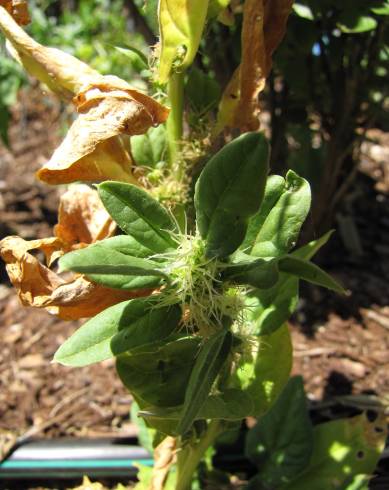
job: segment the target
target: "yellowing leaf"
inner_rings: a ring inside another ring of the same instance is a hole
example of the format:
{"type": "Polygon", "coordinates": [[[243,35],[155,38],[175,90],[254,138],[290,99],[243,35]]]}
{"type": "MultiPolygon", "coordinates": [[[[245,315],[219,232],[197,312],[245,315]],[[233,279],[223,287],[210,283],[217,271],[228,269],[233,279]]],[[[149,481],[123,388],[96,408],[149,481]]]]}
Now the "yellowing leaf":
{"type": "Polygon", "coordinates": [[[287,20],[291,11],[293,0],[246,0],[243,9],[242,42],[242,61],[226,88],[220,103],[218,119],[214,132],[216,135],[226,126],[238,128],[242,131],[253,131],[259,129],[259,114],[260,110],[258,97],[265,87],[265,82],[271,70],[272,54],[281,41],[285,33],[287,20]]]}
{"type": "Polygon", "coordinates": [[[208,0],[159,0],[159,11],[158,9],[161,43],[161,50],[159,64],[159,82],[166,83],[172,69],[182,70],[188,67],[192,62],[196,54],[204,27],[208,9],[208,0]]]}
{"type": "Polygon", "coordinates": [[[30,19],[28,11],[28,7],[27,0],[0,0],[0,6],[4,7],[8,13],[12,16],[19,25],[25,25],[29,23],[30,19]]]}
{"type": "Polygon", "coordinates": [[[6,269],[11,281],[14,286],[23,305],[45,308],[50,312],[65,320],[91,317],[108,307],[121,301],[135,297],[149,294],[150,290],[142,290],[130,293],[125,291],[108,288],[93,283],[81,276],[72,274],[65,277],[60,276],[49,268],[55,259],[67,252],[113,235],[115,226],[100,201],[95,190],[91,189],[85,185],[71,187],[61,198],[59,217],[59,222],[55,229],[56,236],[39,240],[26,241],[19,237],[11,236],[0,241],[0,255],[6,263],[6,269]],[[30,251],[40,251],[44,254],[46,265],[40,262],[30,251]]]}

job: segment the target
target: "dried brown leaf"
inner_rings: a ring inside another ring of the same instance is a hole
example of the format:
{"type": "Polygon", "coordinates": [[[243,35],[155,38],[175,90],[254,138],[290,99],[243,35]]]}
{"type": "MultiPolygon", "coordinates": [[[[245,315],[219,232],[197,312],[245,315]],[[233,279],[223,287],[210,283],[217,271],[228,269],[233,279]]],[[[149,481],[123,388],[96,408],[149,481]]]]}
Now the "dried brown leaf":
{"type": "Polygon", "coordinates": [[[171,466],[175,463],[176,459],[176,439],[172,437],[168,436],[155,448],[154,455],[154,463],[152,476],[150,490],[163,490],[165,482],[169,472],[171,466]]]}
{"type": "Polygon", "coordinates": [[[59,184],[73,182],[77,180],[87,181],[116,180],[137,183],[131,171],[131,160],[120,137],[121,134],[133,135],[145,133],[149,128],[165,121],[168,115],[168,110],[149,97],[128,87],[126,83],[115,77],[107,77],[106,82],[88,86],[75,97],[74,101],[77,107],[79,114],[61,145],[56,150],[50,160],[36,173],[39,179],[50,184],[59,184]]]}
{"type": "Polygon", "coordinates": [[[259,129],[259,115],[260,109],[258,96],[264,89],[266,80],[271,70],[273,53],[281,41],[285,33],[287,20],[291,11],[293,0],[246,0],[243,9],[242,42],[242,61],[226,88],[220,104],[218,120],[215,130],[216,135],[226,126],[240,129],[242,131],[253,131],[259,129]]]}
{"type": "Polygon", "coordinates": [[[91,317],[108,307],[121,301],[131,298],[150,294],[151,290],[142,290],[131,292],[113,289],[98,285],[79,275],[69,273],[64,277],[57,274],[49,268],[55,259],[72,250],[111,236],[114,232],[115,225],[103,206],[96,191],[85,185],[74,185],[61,198],[59,214],[59,221],[55,228],[56,237],[52,237],[38,240],[26,241],[16,236],[11,236],[0,241],[0,255],[6,263],[6,269],[10,279],[23,305],[44,308],[63,319],[67,320],[91,317]],[[44,257],[46,266],[39,259],[39,253],[44,257]]]}
{"type": "Polygon", "coordinates": [[[30,18],[28,10],[28,5],[27,0],[0,0],[0,6],[4,7],[8,13],[12,16],[19,25],[26,25],[30,22],[30,18]]]}
{"type": "Polygon", "coordinates": [[[97,191],[86,185],[80,184],[71,186],[68,191],[61,196],[58,215],[58,223],[54,229],[54,234],[64,242],[72,246],[79,244],[90,244],[114,235],[116,225],[102,204],[97,191]]]}
{"type": "Polygon", "coordinates": [[[72,274],[68,279],[64,279],[44,265],[33,255],[29,252],[33,250],[43,251],[47,259],[52,256],[53,251],[61,252],[63,243],[57,238],[49,238],[27,242],[18,236],[11,236],[0,241],[0,255],[6,263],[6,270],[22,304],[28,306],[43,308],[65,320],[70,320],[91,317],[108,307],[121,301],[135,297],[146,295],[151,291],[142,290],[135,292],[122,291],[104,287],[91,282],[82,276],[72,274]]]}

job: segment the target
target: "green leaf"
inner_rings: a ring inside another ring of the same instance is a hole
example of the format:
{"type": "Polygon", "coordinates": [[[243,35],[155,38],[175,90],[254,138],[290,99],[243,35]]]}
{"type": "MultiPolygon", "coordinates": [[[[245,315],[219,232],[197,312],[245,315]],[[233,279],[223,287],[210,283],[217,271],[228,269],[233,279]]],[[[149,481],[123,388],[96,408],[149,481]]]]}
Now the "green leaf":
{"type": "Polygon", "coordinates": [[[133,236],[140,244],[152,250],[156,253],[164,252],[171,248],[175,248],[176,244],[172,237],[172,233],[177,232],[176,225],[173,219],[164,207],[161,205],[145,191],[135,186],[118,182],[108,182],[101,183],[98,187],[99,194],[102,201],[107,210],[122,230],[129,235],[133,236]]]}
{"type": "Polygon", "coordinates": [[[285,189],[274,206],[268,214],[265,220],[257,231],[250,253],[257,257],[278,257],[285,254],[296,245],[297,240],[301,227],[305,220],[310,208],[311,198],[310,188],[308,182],[290,170],[286,176],[285,189]]]}
{"type": "Polygon", "coordinates": [[[338,26],[342,32],[349,33],[362,33],[367,32],[373,30],[377,27],[377,20],[370,16],[364,15],[360,15],[356,12],[347,11],[340,15],[339,18],[338,26]]]}
{"type": "Polygon", "coordinates": [[[155,302],[149,298],[140,298],[123,302],[106,309],[88,321],[71,336],[56,352],[54,360],[64,365],[73,366],[82,366],[102,361],[129,350],[166,338],[176,330],[180,320],[181,314],[179,306],[165,307],[156,307],[155,302]]]}
{"type": "Polygon", "coordinates": [[[278,261],[279,270],[286,273],[291,274],[312,283],[335,291],[344,295],[345,291],[344,288],[328,274],[319,267],[311,262],[290,255],[280,258],[278,261]]]}
{"type": "Polygon", "coordinates": [[[389,2],[388,0],[385,0],[383,1],[381,6],[376,5],[378,6],[369,9],[375,14],[384,16],[389,15],[389,2]]]}
{"type": "Polygon", "coordinates": [[[297,3],[294,3],[292,8],[293,8],[294,13],[300,17],[305,19],[308,20],[313,21],[315,18],[311,9],[311,8],[305,5],[297,3]]]}
{"type": "Polygon", "coordinates": [[[150,346],[135,354],[124,354],[118,357],[116,367],[120,378],[142,408],[146,406],[170,407],[183,404],[185,393],[198,351],[200,341],[198,337],[184,337],[168,342],[158,343],[150,346]]]}
{"type": "Polygon", "coordinates": [[[134,237],[126,235],[119,235],[117,236],[102,240],[97,243],[99,247],[103,247],[109,250],[113,250],[120,253],[134,257],[141,258],[147,258],[154,254],[153,250],[149,249],[138,242],[134,237]]]}
{"type": "Polygon", "coordinates": [[[116,50],[130,59],[131,63],[137,71],[146,70],[149,68],[147,57],[138,49],[132,46],[120,47],[122,46],[114,46],[116,50]]]}
{"type": "Polygon", "coordinates": [[[201,116],[216,106],[220,98],[221,92],[219,84],[213,79],[198,68],[193,67],[190,71],[185,88],[185,92],[192,110],[195,113],[196,117],[201,116]]]}
{"type": "Polygon", "coordinates": [[[276,260],[272,260],[256,259],[251,256],[240,253],[235,256],[241,260],[233,263],[225,268],[223,272],[223,279],[231,281],[236,284],[245,284],[250,285],[256,288],[263,289],[270,288],[276,284],[279,277],[278,265],[276,260]]]}
{"type": "Polygon", "coordinates": [[[206,241],[206,256],[211,257],[225,257],[234,252],[242,242],[246,233],[249,218],[259,210],[263,197],[268,169],[268,144],[263,134],[257,133],[246,133],[226,145],[207,163],[196,184],[195,193],[195,202],[197,222],[201,235],[206,241]]]}
{"type": "Polygon", "coordinates": [[[136,289],[153,287],[157,286],[161,283],[161,279],[169,280],[168,276],[160,269],[161,265],[153,261],[135,257],[119,252],[105,246],[101,246],[97,243],[84,249],[73,251],[63,256],[59,261],[59,265],[60,271],[66,270],[70,270],[84,274],[91,280],[99,284],[109,287],[120,289],[136,289]]]}
{"type": "MultiPolygon", "coordinates": [[[[249,303],[248,320],[256,326],[255,331],[256,335],[270,334],[282,326],[289,318],[297,306],[299,289],[299,280],[295,276],[291,276],[285,273],[281,273],[276,285],[267,290],[257,290],[251,294],[248,299],[249,303]]],[[[313,241],[297,250],[292,253],[292,257],[308,260],[326,243],[333,232],[329,232],[317,240],[313,241]]]]}
{"type": "MultiPolygon", "coordinates": [[[[249,395],[237,389],[226,389],[223,393],[216,395],[209,395],[195,417],[195,420],[202,420],[206,419],[219,420],[226,420],[231,421],[240,420],[253,413],[253,403],[249,395]]],[[[158,407],[148,407],[143,410],[139,411],[139,416],[144,418],[148,421],[154,421],[159,419],[164,420],[173,420],[177,422],[182,418],[182,406],[178,407],[171,407],[159,409],[158,407]]],[[[175,429],[175,434],[178,434],[175,429]]]]}
{"type": "Polygon", "coordinates": [[[267,178],[263,200],[259,210],[255,215],[250,218],[245,238],[240,248],[240,249],[246,253],[250,253],[260,230],[265,222],[270,212],[278,200],[285,189],[285,179],[277,175],[272,175],[267,178]]]}
{"type": "Polygon", "coordinates": [[[236,383],[242,389],[244,393],[250,396],[254,403],[252,416],[260,416],[268,410],[280,393],[287,382],[289,377],[292,365],[292,347],[290,335],[287,325],[283,325],[281,328],[269,335],[262,336],[257,342],[252,341],[243,351],[236,370],[236,383]]]}
{"type": "Polygon", "coordinates": [[[184,404],[181,417],[177,429],[178,434],[185,434],[190,428],[202,406],[203,406],[216,379],[231,351],[232,341],[232,335],[230,332],[222,331],[214,334],[204,341],[197,356],[188,384],[185,394],[184,404]]]}
{"type": "Polygon", "coordinates": [[[166,129],[164,125],[158,125],[160,126],[150,128],[144,135],[131,136],[131,153],[137,165],[149,167],[154,167],[165,159],[167,148],[166,129]]]}
{"type": "Polygon", "coordinates": [[[258,488],[255,481],[263,483],[266,488],[278,488],[282,484],[290,481],[305,469],[309,462],[313,447],[313,431],[307,408],[303,382],[301,377],[295,377],[290,379],[287,385],[271,408],[248,433],[246,441],[246,454],[259,470],[257,477],[249,484],[248,488],[258,488]]]}
{"type": "Polygon", "coordinates": [[[166,83],[172,69],[182,71],[188,67],[192,62],[196,54],[200,42],[206,19],[208,7],[208,0],[160,0],[158,13],[159,21],[161,44],[161,51],[159,65],[159,79],[160,83],[166,83]]]}
{"type": "Polygon", "coordinates": [[[344,490],[353,476],[364,474],[371,475],[384,448],[387,430],[384,415],[371,423],[365,414],[346,419],[341,419],[321,424],[314,428],[314,447],[310,460],[309,467],[298,477],[292,482],[282,487],[282,490],[299,490],[307,488],[318,490],[344,490]]]}

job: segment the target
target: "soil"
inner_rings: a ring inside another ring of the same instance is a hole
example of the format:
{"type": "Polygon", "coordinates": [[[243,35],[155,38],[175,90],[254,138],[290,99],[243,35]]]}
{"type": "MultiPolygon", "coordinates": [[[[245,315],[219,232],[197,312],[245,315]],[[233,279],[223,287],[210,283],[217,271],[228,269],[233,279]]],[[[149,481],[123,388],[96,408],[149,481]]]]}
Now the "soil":
{"type": "MultiPolygon", "coordinates": [[[[303,285],[300,306],[290,322],[295,351],[294,373],[303,374],[308,395],[313,402],[351,394],[375,394],[389,402],[389,246],[389,168],[385,162],[389,152],[389,138],[377,130],[370,133],[371,141],[364,145],[360,168],[353,189],[337,216],[338,230],[327,249],[319,258],[325,269],[341,281],[350,293],[343,297],[316,287],[303,285]]],[[[0,386],[0,443],[3,453],[20,437],[101,436],[132,436],[137,431],[129,419],[130,397],[117,378],[112,361],[81,369],[72,369],[51,363],[54,351],[80,324],[60,321],[43,310],[21,307],[4,271],[4,266],[0,263],[0,386]]],[[[48,95],[43,99],[38,89],[21,93],[18,105],[14,109],[14,120],[10,133],[10,148],[0,147],[0,238],[14,233],[28,239],[51,236],[56,217],[59,189],[38,183],[33,174],[47,158],[60,140],[59,134],[63,123],[63,111],[48,95]]]]}

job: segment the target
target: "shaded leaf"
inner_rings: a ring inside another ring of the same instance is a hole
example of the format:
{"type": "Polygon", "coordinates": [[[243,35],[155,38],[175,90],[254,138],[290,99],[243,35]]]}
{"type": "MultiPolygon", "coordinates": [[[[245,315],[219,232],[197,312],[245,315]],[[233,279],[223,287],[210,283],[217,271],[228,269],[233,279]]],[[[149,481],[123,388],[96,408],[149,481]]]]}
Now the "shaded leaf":
{"type": "MultiPolygon", "coordinates": [[[[287,321],[297,306],[299,287],[299,281],[296,277],[281,273],[277,284],[268,290],[258,290],[250,295],[248,313],[249,319],[255,327],[255,334],[260,335],[269,334],[282,326],[285,321],[287,321]]],[[[311,259],[316,252],[326,243],[333,232],[329,232],[317,240],[313,241],[297,250],[291,254],[295,257],[307,260],[311,259]]]]}
{"type": "Polygon", "coordinates": [[[203,406],[216,379],[231,351],[232,341],[232,333],[223,331],[214,334],[207,339],[204,339],[198,354],[186,389],[183,407],[180,420],[177,429],[178,434],[185,434],[190,428],[201,408],[203,406]]]}
{"type": "MultiPolygon", "coordinates": [[[[195,417],[195,420],[209,419],[230,420],[228,421],[241,420],[253,413],[253,403],[250,397],[245,393],[237,389],[229,389],[218,395],[209,395],[195,417]]],[[[138,413],[147,420],[164,419],[174,420],[177,424],[182,416],[182,406],[162,409],[156,407],[147,407],[138,413]]]]}
{"type": "Polygon", "coordinates": [[[170,342],[157,343],[146,348],[142,351],[131,355],[125,354],[118,356],[116,365],[119,376],[123,383],[132,394],[141,407],[150,406],[168,407],[183,404],[185,392],[195,361],[200,341],[198,337],[184,337],[170,342]]]}
{"type": "Polygon", "coordinates": [[[305,469],[309,462],[313,447],[313,431],[307,408],[306,397],[301,376],[290,379],[287,385],[269,410],[248,433],[246,440],[246,454],[249,458],[258,468],[258,476],[250,483],[248,488],[256,489],[255,480],[264,484],[266,488],[278,488],[282,484],[290,481],[305,469]]]}
{"type": "Polygon", "coordinates": [[[220,97],[220,88],[218,83],[212,78],[194,66],[190,71],[185,88],[185,93],[189,101],[192,110],[197,116],[202,115],[215,107],[220,97]]]}
{"type": "Polygon", "coordinates": [[[162,124],[160,126],[151,128],[143,135],[133,136],[131,139],[131,152],[136,164],[148,167],[155,167],[160,162],[165,160],[167,149],[166,129],[162,124]]]}
{"type": "Polygon", "coordinates": [[[261,204],[265,186],[268,169],[268,145],[264,135],[257,133],[247,133],[229,143],[210,160],[202,172],[196,184],[195,195],[195,202],[197,222],[200,233],[206,241],[206,255],[210,257],[217,256],[221,257],[229,255],[236,250],[243,240],[247,229],[248,219],[257,212],[261,204]]]}
{"type": "Polygon", "coordinates": [[[246,256],[245,254],[240,254],[235,256],[240,259],[226,267],[223,272],[223,278],[231,281],[236,284],[250,285],[256,288],[263,289],[269,288],[275,285],[279,277],[278,262],[274,260],[254,259],[250,256],[246,256]]]}

